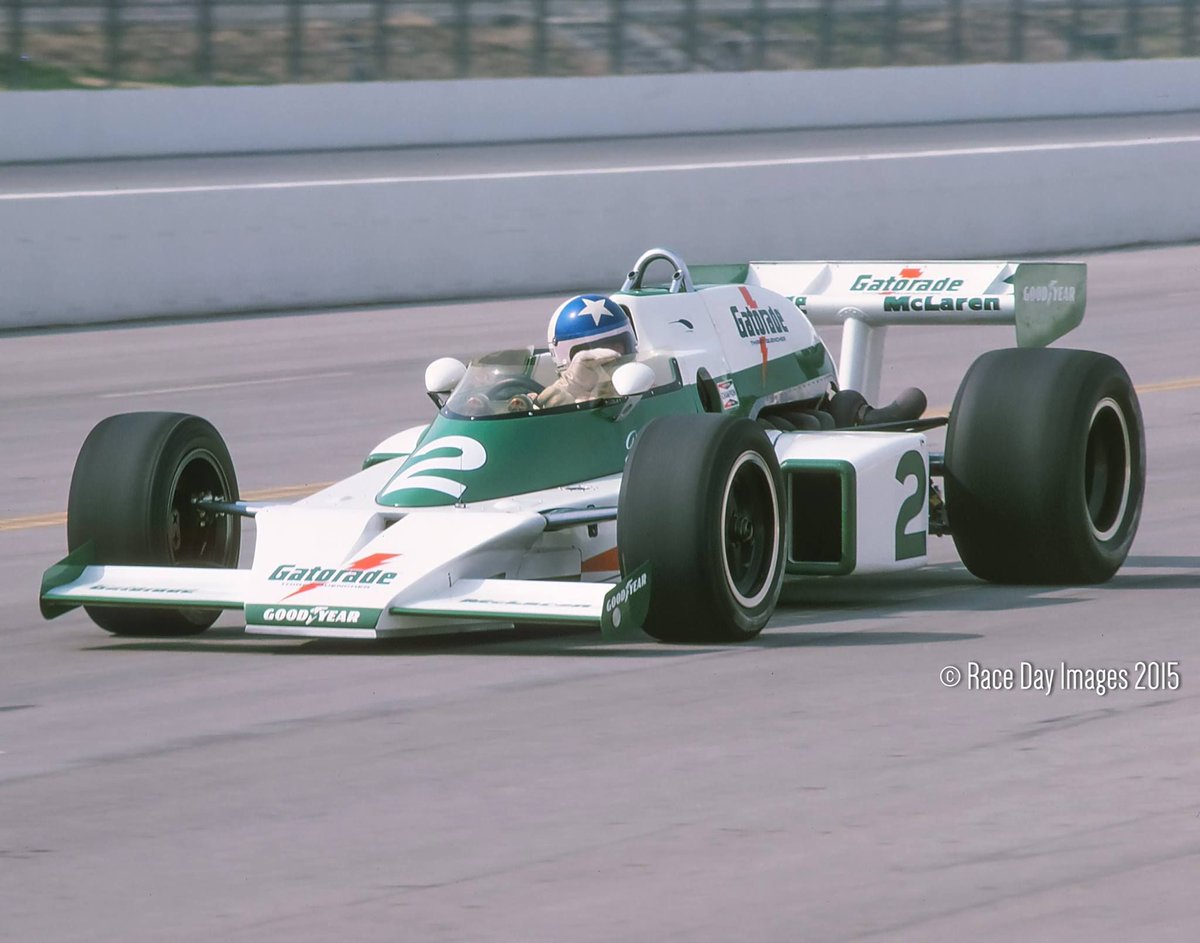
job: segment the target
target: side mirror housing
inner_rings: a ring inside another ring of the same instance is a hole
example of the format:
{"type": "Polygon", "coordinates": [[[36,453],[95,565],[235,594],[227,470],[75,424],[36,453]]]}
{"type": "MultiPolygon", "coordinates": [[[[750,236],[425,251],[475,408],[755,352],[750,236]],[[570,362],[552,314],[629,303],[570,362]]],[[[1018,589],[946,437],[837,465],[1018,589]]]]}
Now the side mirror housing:
{"type": "Polygon", "coordinates": [[[425,385],[427,393],[439,408],[443,405],[444,400],[456,387],[462,379],[466,372],[466,365],[460,360],[450,357],[444,357],[431,362],[425,370],[425,385]]]}
{"type": "Polygon", "coordinates": [[[612,381],[614,389],[624,400],[619,411],[611,418],[615,422],[621,421],[630,414],[641,398],[655,383],[655,373],[647,364],[632,361],[619,367],[613,372],[612,381]]]}
{"type": "Polygon", "coordinates": [[[631,362],[618,367],[614,372],[612,378],[613,387],[620,396],[631,396],[643,394],[653,386],[655,379],[654,371],[648,365],[638,362],[631,362]]]}

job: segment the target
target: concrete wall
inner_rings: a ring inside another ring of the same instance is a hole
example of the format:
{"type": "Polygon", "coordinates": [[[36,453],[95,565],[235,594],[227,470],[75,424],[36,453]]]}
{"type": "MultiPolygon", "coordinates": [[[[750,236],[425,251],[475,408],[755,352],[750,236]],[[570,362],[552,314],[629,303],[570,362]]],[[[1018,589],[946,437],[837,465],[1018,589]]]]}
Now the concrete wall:
{"type": "MultiPolygon", "coordinates": [[[[948,155],[870,163],[842,162],[697,168],[669,172],[409,181],[348,186],[151,193],[0,201],[0,327],[82,323],[127,318],[541,292],[580,286],[615,287],[635,256],[651,244],[670,244],[698,262],[751,258],[980,257],[1200,238],[1200,144],[1194,140],[1153,146],[948,155]],[[563,207],[587,208],[587,226],[563,207]]],[[[1008,89],[1025,86],[1024,113],[1036,112],[1052,99],[1061,111],[1083,113],[1095,108],[1092,67],[1003,67],[1008,89]],[[1047,84],[1053,75],[1065,80],[1061,89],[1047,84]]],[[[888,121],[906,109],[925,109],[894,88],[898,73],[857,72],[859,120],[888,121]]],[[[1120,111],[1146,111],[1200,92],[1200,80],[1183,89],[1140,85],[1143,63],[1104,64],[1109,86],[1129,69],[1125,90],[1141,88],[1142,101],[1120,99],[1120,111]]],[[[569,109],[542,117],[543,129],[576,119],[569,109]]],[[[458,83],[489,101],[498,83],[458,83]]],[[[750,82],[761,76],[702,76],[701,81],[750,82]]],[[[471,126],[460,110],[454,124],[466,138],[471,126]]],[[[224,121],[210,112],[202,120],[216,131],[224,121]]],[[[437,111],[427,117],[450,128],[449,118],[437,111]]],[[[813,75],[812,82],[841,81],[846,77],[813,75]]],[[[978,118],[1000,102],[979,102],[978,118]]],[[[287,89],[289,95],[322,89],[287,89]]]]}
{"type": "Polygon", "coordinates": [[[1054,64],[1008,64],[888,69],[382,83],[145,90],[26,92],[0,94],[0,162],[350,148],[553,139],[557,138],[864,125],[1200,110],[1200,59],[1054,64]]]}

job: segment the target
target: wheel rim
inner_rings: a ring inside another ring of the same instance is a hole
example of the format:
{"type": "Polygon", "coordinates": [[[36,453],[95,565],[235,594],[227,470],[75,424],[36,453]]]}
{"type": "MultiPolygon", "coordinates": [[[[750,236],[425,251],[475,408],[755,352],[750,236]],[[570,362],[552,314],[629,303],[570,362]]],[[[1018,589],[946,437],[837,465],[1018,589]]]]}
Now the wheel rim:
{"type": "Polygon", "coordinates": [[[723,574],[727,587],[734,598],[742,607],[750,609],[762,603],[772,589],[781,537],[778,521],[778,498],[770,470],[761,455],[754,451],[746,451],[738,457],[726,478],[721,508],[721,550],[723,574]]]}
{"type": "Polygon", "coordinates": [[[171,487],[167,542],[172,564],[225,565],[230,533],[229,517],[198,508],[193,501],[198,498],[213,498],[226,501],[232,496],[230,483],[219,461],[209,450],[197,449],[187,454],[178,466],[171,487]]]}
{"type": "Polygon", "coordinates": [[[1128,424],[1124,412],[1114,399],[1107,397],[1098,402],[1093,411],[1087,438],[1084,474],[1084,496],[1093,535],[1099,542],[1107,541],[1116,534],[1124,520],[1132,485],[1132,449],[1128,424]]]}

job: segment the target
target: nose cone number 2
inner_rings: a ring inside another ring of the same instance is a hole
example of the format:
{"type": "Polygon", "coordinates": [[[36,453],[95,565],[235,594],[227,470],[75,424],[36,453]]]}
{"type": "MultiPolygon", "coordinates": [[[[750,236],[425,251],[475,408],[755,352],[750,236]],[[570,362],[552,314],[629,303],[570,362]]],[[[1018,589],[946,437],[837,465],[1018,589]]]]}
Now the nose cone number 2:
{"type": "Polygon", "coordinates": [[[389,494],[404,490],[414,489],[437,491],[456,499],[460,498],[466,489],[466,485],[460,481],[434,474],[439,471],[469,472],[482,468],[486,464],[487,454],[482,444],[470,437],[453,435],[435,439],[414,452],[400,472],[392,479],[387,489],[389,494]]]}

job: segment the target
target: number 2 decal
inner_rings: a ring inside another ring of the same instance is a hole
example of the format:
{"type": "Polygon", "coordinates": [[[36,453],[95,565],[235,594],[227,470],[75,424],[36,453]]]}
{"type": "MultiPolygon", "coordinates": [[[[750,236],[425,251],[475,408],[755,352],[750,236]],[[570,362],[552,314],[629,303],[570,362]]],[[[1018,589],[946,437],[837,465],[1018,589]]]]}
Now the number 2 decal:
{"type": "Polygon", "coordinates": [[[485,449],[478,441],[464,436],[444,436],[428,443],[413,453],[404,467],[389,483],[386,490],[389,494],[403,490],[414,489],[438,491],[457,499],[463,494],[467,487],[463,482],[429,473],[442,470],[461,472],[477,470],[485,465],[487,457],[485,449]]]}
{"type": "Polygon", "coordinates": [[[927,534],[926,529],[908,533],[907,527],[919,518],[927,501],[927,477],[925,463],[920,451],[910,450],[901,456],[895,475],[896,480],[903,485],[910,479],[916,478],[916,487],[912,494],[908,495],[900,505],[895,530],[895,559],[899,561],[924,556],[927,550],[927,534]]]}

